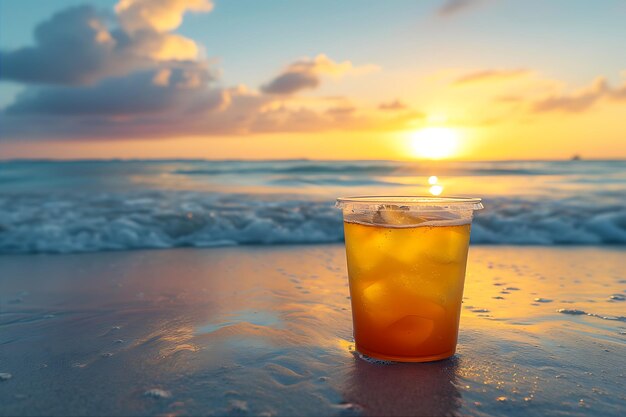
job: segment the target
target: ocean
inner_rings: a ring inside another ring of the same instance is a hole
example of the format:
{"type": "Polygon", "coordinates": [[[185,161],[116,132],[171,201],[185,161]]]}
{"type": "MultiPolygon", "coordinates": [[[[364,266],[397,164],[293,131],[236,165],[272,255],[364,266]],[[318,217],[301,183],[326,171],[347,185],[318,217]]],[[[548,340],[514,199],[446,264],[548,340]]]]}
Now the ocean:
{"type": "Polygon", "coordinates": [[[358,195],[430,195],[434,175],[443,196],[483,197],[485,209],[476,213],[472,229],[472,243],[477,244],[553,245],[603,245],[626,244],[626,161],[520,161],[474,162],[322,161],[294,160],[286,161],[122,160],[94,161],[0,161],[0,253],[72,253],[156,248],[323,243],[343,241],[341,212],[334,208],[335,197],[358,195]]]}

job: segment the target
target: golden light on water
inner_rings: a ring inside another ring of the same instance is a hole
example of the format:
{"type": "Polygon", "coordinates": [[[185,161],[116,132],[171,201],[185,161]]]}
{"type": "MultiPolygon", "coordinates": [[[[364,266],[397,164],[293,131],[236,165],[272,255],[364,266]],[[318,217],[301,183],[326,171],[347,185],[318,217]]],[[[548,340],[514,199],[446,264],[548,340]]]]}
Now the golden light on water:
{"type": "Polygon", "coordinates": [[[441,194],[443,190],[443,187],[440,185],[434,185],[430,187],[429,192],[433,195],[437,196],[441,194]]]}
{"type": "Polygon", "coordinates": [[[441,159],[453,156],[457,153],[459,144],[459,134],[455,129],[444,127],[426,127],[414,133],[411,139],[411,151],[415,156],[430,159],[441,159]]]}
{"type": "Polygon", "coordinates": [[[429,188],[429,192],[433,195],[437,196],[441,194],[443,190],[443,186],[439,185],[438,182],[439,180],[437,176],[430,176],[428,179],[428,183],[432,186],[429,188]]]}

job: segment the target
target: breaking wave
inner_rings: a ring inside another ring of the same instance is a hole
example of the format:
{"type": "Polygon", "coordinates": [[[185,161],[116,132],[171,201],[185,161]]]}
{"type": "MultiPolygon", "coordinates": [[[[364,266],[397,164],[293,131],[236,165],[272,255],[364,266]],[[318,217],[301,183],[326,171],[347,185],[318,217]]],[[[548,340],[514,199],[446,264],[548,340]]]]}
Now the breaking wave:
{"type": "MultiPolygon", "coordinates": [[[[151,248],[200,247],[255,244],[260,245],[340,242],[343,238],[342,216],[331,201],[312,201],[292,198],[286,199],[272,196],[171,191],[149,191],[136,193],[66,194],[43,195],[39,194],[0,196],[0,253],[70,253],[151,248]]],[[[626,244],[626,205],[620,204],[602,206],[571,200],[536,201],[518,198],[494,198],[485,201],[486,209],[477,213],[472,228],[472,243],[477,244],[528,244],[533,245],[626,244]]]]}

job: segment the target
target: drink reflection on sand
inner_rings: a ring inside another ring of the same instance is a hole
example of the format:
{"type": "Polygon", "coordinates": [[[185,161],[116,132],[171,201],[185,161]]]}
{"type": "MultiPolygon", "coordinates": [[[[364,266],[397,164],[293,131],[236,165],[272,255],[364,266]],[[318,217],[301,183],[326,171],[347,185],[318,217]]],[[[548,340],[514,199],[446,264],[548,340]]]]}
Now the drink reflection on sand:
{"type": "Polygon", "coordinates": [[[345,400],[350,403],[359,404],[365,411],[365,415],[400,415],[433,416],[456,415],[460,410],[462,403],[462,395],[457,387],[458,381],[457,375],[459,364],[459,358],[453,357],[448,360],[425,363],[419,365],[394,363],[390,365],[380,365],[360,359],[355,360],[347,373],[343,394],[345,400]]]}

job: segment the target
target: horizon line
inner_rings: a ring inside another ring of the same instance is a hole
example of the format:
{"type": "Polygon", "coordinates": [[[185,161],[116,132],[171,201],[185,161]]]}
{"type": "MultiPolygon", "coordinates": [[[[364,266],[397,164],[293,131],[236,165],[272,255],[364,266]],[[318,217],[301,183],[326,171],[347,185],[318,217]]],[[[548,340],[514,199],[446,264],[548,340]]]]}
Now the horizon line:
{"type": "Polygon", "coordinates": [[[626,157],[616,158],[583,158],[577,159],[571,158],[542,158],[530,159],[526,158],[520,159],[441,159],[437,160],[431,159],[323,159],[301,158],[248,159],[226,158],[217,159],[203,158],[91,158],[4,158],[0,157],[0,163],[27,162],[37,163],[40,162],[56,162],[60,163],[83,162],[325,162],[398,162],[435,163],[458,162],[466,163],[475,162],[626,162],[626,157]]]}

